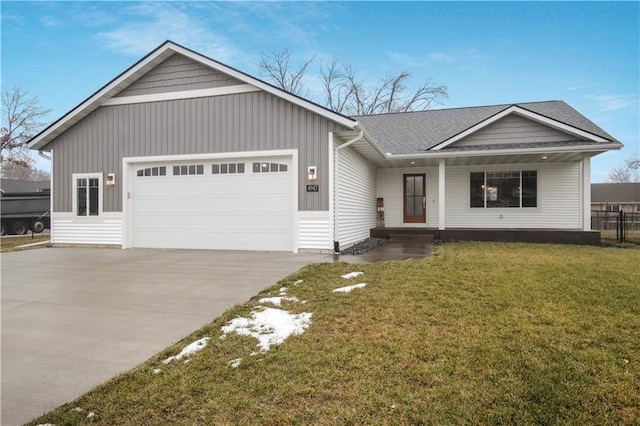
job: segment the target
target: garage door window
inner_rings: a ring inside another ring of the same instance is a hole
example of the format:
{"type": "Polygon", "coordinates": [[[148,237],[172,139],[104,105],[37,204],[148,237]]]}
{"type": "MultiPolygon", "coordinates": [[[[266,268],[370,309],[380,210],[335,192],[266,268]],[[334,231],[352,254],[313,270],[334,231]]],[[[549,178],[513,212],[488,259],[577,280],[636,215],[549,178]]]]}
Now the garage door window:
{"type": "Polygon", "coordinates": [[[142,169],[137,170],[137,176],[139,177],[160,176],[166,176],[166,169],[165,165],[160,167],[154,167],[142,169]]]}
{"type": "Polygon", "coordinates": [[[216,175],[219,174],[228,174],[245,173],[245,163],[227,163],[225,164],[212,164],[212,174],[216,175]]]}
{"type": "Polygon", "coordinates": [[[255,162],[257,163],[253,163],[253,173],[264,173],[283,172],[287,172],[287,165],[278,163],[269,163],[265,162],[259,163],[255,162]]]}
{"type": "Polygon", "coordinates": [[[75,174],[73,177],[74,186],[73,191],[74,192],[73,207],[76,216],[81,217],[95,217],[100,215],[102,211],[102,174],[75,174]]]}
{"type": "Polygon", "coordinates": [[[186,175],[204,175],[204,165],[180,165],[178,166],[173,166],[173,176],[186,175]]]}

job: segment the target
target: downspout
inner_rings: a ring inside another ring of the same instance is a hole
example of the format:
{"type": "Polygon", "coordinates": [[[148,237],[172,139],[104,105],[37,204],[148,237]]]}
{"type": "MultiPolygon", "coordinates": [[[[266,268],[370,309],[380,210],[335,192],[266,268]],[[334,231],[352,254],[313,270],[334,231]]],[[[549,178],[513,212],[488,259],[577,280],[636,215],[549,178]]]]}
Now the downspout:
{"type": "Polygon", "coordinates": [[[357,122],[354,127],[354,129],[359,130],[359,135],[334,149],[334,179],[333,177],[334,188],[334,253],[340,253],[339,240],[339,216],[338,212],[339,208],[339,189],[337,180],[339,176],[339,151],[361,140],[364,136],[364,131],[357,122]]]}
{"type": "Polygon", "coordinates": [[[39,150],[38,151],[38,155],[43,158],[50,161],[52,160],[52,157],[50,157],[43,153],[43,151],[39,150]]]}

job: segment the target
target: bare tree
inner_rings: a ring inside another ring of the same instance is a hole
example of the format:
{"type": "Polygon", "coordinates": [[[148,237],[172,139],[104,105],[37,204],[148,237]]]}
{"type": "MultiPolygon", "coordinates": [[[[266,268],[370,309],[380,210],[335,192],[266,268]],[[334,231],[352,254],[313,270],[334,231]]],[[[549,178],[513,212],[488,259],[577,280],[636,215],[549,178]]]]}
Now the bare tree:
{"type": "Polygon", "coordinates": [[[640,152],[637,152],[629,158],[627,159],[625,163],[627,168],[633,171],[640,171],[640,152]]]}
{"type": "MultiPolygon", "coordinates": [[[[382,113],[403,112],[430,109],[435,104],[441,104],[448,96],[446,86],[435,83],[432,79],[428,79],[419,87],[410,88],[413,74],[406,70],[389,74],[374,83],[361,78],[353,65],[340,63],[335,57],[329,63],[321,64],[320,71],[323,93],[316,95],[317,102],[336,112],[352,115],[368,115],[382,113]]],[[[307,60],[294,70],[291,70],[289,49],[281,51],[273,51],[268,55],[263,54],[259,65],[271,82],[282,89],[299,95],[308,94],[308,90],[303,93],[307,72],[314,58],[307,60]]]]}
{"type": "Polygon", "coordinates": [[[307,73],[308,68],[314,59],[313,57],[307,60],[294,69],[290,62],[291,58],[291,53],[288,48],[280,51],[276,50],[272,50],[266,53],[264,51],[258,64],[261,71],[272,83],[286,91],[303,97],[308,95],[308,91],[305,86],[307,73]]]}
{"type": "Polygon", "coordinates": [[[14,87],[9,91],[3,91],[2,96],[2,124],[0,132],[1,149],[0,154],[1,176],[6,178],[27,179],[42,178],[43,172],[35,168],[35,162],[30,154],[27,143],[45,124],[43,118],[51,111],[40,106],[37,97],[31,97],[28,92],[18,87],[14,87]]]}
{"type": "Polygon", "coordinates": [[[17,151],[13,152],[3,160],[0,169],[0,174],[2,178],[9,179],[14,179],[36,181],[48,180],[51,177],[49,173],[39,169],[36,166],[35,161],[26,147],[24,147],[17,151]]]}
{"type": "Polygon", "coordinates": [[[625,165],[617,167],[611,170],[608,175],[608,181],[615,183],[625,183],[629,182],[640,181],[640,153],[636,153],[629,158],[625,160],[625,165]]]}
{"type": "Polygon", "coordinates": [[[614,183],[622,183],[631,182],[632,178],[632,171],[625,167],[617,167],[613,169],[608,173],[608,181],[614,183]]]}

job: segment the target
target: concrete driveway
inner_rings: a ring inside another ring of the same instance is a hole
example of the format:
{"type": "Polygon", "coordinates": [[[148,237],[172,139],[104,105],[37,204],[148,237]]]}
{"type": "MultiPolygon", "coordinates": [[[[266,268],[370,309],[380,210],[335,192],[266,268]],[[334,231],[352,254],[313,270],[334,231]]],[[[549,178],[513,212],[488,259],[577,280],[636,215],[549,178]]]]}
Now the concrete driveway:
{"type": "Polygon", "coordinates": [[[22,424],[78,396],[117,374],[132,368],[217,317],[229,307],[246,301],[252,296],[309,263],[331,261],[331,256],[261,252],[129,249],[50,248],[2,254],[1,381],[1,425],[22,424]]]}

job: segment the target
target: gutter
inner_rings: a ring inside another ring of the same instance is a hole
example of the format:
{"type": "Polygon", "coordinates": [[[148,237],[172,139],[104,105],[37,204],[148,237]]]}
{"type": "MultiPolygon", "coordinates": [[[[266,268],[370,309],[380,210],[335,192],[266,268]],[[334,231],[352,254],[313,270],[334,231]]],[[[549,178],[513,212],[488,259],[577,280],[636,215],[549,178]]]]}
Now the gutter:
{"type": "Polygon", "coordinates": [[[38,150],[38,155],[43,158],[50,161],[52,160],[52,157],[47,156],[42,150],[38,150]]]}
{"type": "Polygon", "coordinates": [[[581,146],[576,149],[570,149],[570,147],[553,147],[531,148],[525,150],[521,149],[484,150],[482,151],[450,151],[446,152],[438,151],[431,151],[407,154],[387,154],[385,159],[404,159],[427,158],[460,157],[469,157],[493,155],[510,155],[533,154],[539,154],[557,152],[575,152],[573,153],[600,151],[607,151],[622,148],[623,144],[616,144],[609,143],[605,144],[596,144],[588,146],[581,146]]]}
{"type": "Polygon", "coordinates": [[[334,186],[334,213],[333,211],[334,219],[334,253],[340,253],[339,242],[339,216],[338,212],[339,202],[339,189],[337,183],[337,179],[339,175],[339,153],[342,149],[346,148],[363,139],[364,135],[364,130],[357,121],[353,128],[359,131],[358,137],[357,136],[334,149],[334,174],[333,178],[334,186]]]}

